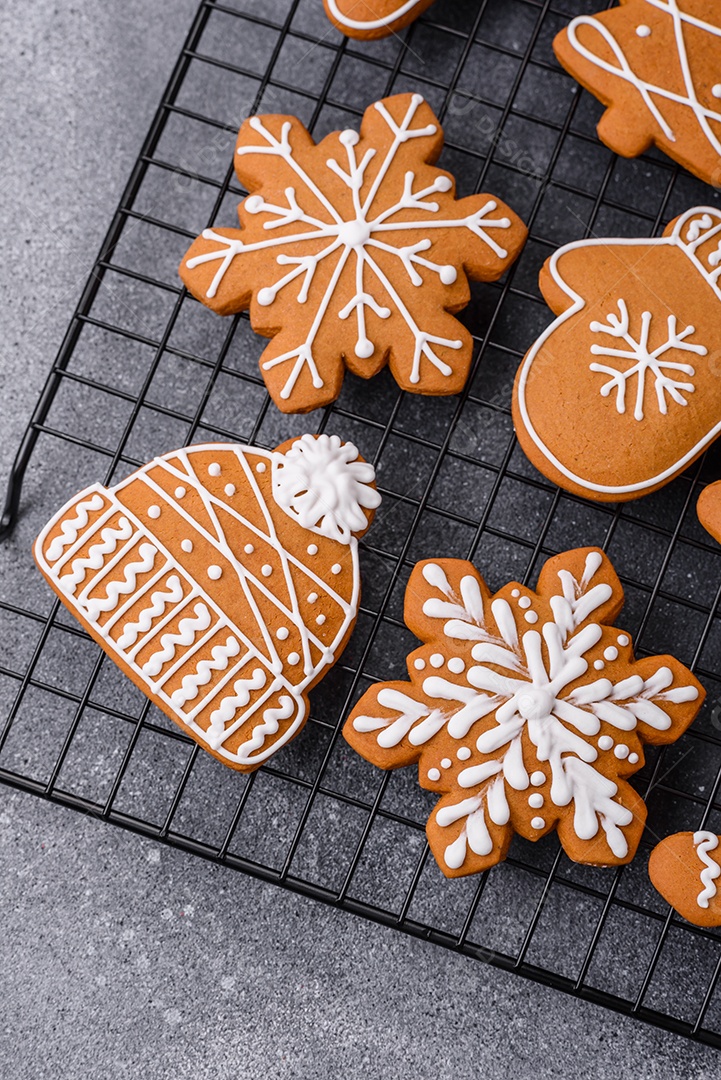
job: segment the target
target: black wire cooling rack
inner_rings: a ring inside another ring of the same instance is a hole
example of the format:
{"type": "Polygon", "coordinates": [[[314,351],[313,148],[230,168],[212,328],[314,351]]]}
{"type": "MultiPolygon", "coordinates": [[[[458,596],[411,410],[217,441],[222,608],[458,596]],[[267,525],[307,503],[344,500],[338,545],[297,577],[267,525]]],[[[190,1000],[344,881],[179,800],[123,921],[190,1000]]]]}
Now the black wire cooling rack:
{"type": "Polygon", "coordinates": [[[364,602],[351,645],[313,695],[311,721],[297,741],[249,778],[224,768],[183,735],[120,674],[46,589],[27,557],[22,587],[0,603],[2,629],[0,780],[307,895],[721,1048],[721,933],[692,927],[671,912],[647,881],[647,859],[654,842],[669,832],[706,826],[721,832],[721,551],[700,528],[693,509],[702,482],[719,474],[711,455],[660,493],[622,507],[593,505],[557,491],[533,470],[515,444],[510,415],[511,386],[517,363],[550,316],[537,291],[537,270],[555,246],[586,235],[650,235],[686,207],[717,200],[716,194],[655,153],[630,162],[613,157],[594,136],[601,107],[554,64],[551,38],[574,14],[601,6],[592,0],[440,0],[405,34],[374,43],[346,42],[325,21],[321,0],[203,0],[21,446],[11,479],[3,526],[17,552],[29,552],[32,536],[62,502],[91,481],[115,482],[155,455],[194,441],[239,440],[271,447],[302,430],[339,432],[375,462],[385,503],[363,547],[364,602]],[[589,543],[607,548],[627,588],[623,626],[633,632],[640,654],[672,651],[695,670],[710,692],[703,713],[681,742],[650,759],[635,781],[649,802],[649,828],[636,861],[624,870],[583,868],[568,861],[552,836],[535,845],[516,839],[506,863],[479,877],[446,881],[427,852],[423,828],[433,797],[418,788],[413,768],[386,775],[359,759],[338,734],[344,717],[371,681],[402,676],[411,637],[401,621],[404,586],[416,559],[440,555],[472,558],[495,589],[513,577],[532,582],[548,554],[589,543]],[[305,417],[282,416],[269,401],[256,366],[262,346],[244,317],[222,321],[186,295],[175,272],[189,241],[208,223],[233,224],[241,191],[233,182],[232,149],[238,125],[252,111],[296,113],[317,136],[357,121],[366,105],[384,95],[418,88],[442,118],[448,139],[442,163],[458,176],[460,195],[486,189],[508,201],[531,226],[527,249],[503,282],[478,287],[464,317],[476,340],[474,368],[463,395],[443,400],[401,394],[386,372],[368,384],[349,375],[336,405],[305,417]]]}

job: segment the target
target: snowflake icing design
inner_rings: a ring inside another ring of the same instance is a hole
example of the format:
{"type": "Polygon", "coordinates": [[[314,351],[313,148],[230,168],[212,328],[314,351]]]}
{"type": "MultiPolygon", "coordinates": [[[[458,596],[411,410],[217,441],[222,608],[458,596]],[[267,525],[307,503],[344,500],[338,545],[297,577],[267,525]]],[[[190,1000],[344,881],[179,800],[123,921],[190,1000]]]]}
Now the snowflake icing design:
{"type": "Polygon", "coordinates": [[[536,592],[510,584],[493,597],[472,564],[455,560],[428,561],[415,566],[406,595],[406,623],[426,644],[407,658],[411,682],[376,684],[362,697],[345,726],[345,737],[365,758],[386,769],[419,762],[420,785],[443,795],[428,822],[428,840],[442,870],[448,877],[484,869],[504,858],[514,830],[534,841],[555,827],[564,849],[577,861],[600,865],[630,861],[645,823],[645,805],[625,779],[643,766],[643,743],[668,743],[678,738],[697,713],[705,693],[689,671],[671,656],[634,660],[629,636],[610,626],[622,603],[622,588],[605,554],[595,549],[581,549],[556,557],[544,565],[536,592]]]}
{"type": "Polygon", "coordinates": [[[668,411],[666,395],[682,407],[688,404],[682,393],[693,393],[695,388],[693,382],[680,380],[677,375],[693,378],[696,369],[687,363],[666,359],[666,354],[672,350],[703,356],[707,355],[706,347],[686,340],[696,331],[692,324],[679,332],[676,317],[672,315],[667,316],[667,335],[664,341],[654,349],[650,348],[649,340],[653,317],[651,311],[643,311],[641,318],[641,327],[637,338],[631,334],[628,306],[623,299],[618,299],[619,314],[609,313],[605,324],[595,320],[590,323],[591,333],[606,335],[626,344],[626,349],[595,343],[591,346],[591,354],[622,360],[636,361],[625,370],[599,363],[590,363],[590,370],[612,376],[600,389],[601,396],[607,397],[615,388],[617,412],[621,414],[626,413],[626,395],[628,383],[635,376],[637,380],[633,417],[638,421],[644,419],[644,398],[647,376],[653,378],[659,413],[666,416],[668,411]]]}
{"type": "Polygon", "coordinates": [[[242,230],[206,228],[181,263],[181,277],[194,296],[223,315],[250,307],[254,329],[275,339],[261,357],[261,371],[280,409],[313,408],[333,400],[341,389],[342,361],[365,378],[377,372],[389,356],[392,372],[403,388],[429,393],[455,393],[463,386],[469,369],[473,339],[452,315],[469,301],[467,278],[496,280],[516,256],[527,234],[524,225],[502,202],[483,194],[455,200],[453,178],[432,166],[442,146],[442,129],[420,94],[382,100],[367,110],[360,135],[352,129],[330,135],[317,146],[297,119],[273,116],[253,117],[241,129],[236,152],[237,175],[252,193],[239,208],[242,230]]]}

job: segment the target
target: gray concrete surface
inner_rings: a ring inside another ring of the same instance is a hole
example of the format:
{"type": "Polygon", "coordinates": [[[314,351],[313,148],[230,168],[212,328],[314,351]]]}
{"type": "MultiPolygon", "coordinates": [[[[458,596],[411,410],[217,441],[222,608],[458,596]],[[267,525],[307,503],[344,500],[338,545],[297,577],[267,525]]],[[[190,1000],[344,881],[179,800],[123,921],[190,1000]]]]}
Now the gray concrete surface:
{"type": "MultiPolygon", "coordinates": [[[[711,1080],[720,1074],[719,1054],[501,972],[347,916],[32,798],[0,788],[0,1075],[5,1080],[76,1077],[189,1078],[259,1077],[458,1078],[617,1078],[711,1080]]],[[[2,258],[0,262],[0,474],[4,479],[16,445],[57,347],[185,32],[196,0],[84,0],[78,3],[1,1],[0,68],[2,258]]],[[[4,564],[7,577],[27,575],[25,553],[10,547],[4,564]]]]}

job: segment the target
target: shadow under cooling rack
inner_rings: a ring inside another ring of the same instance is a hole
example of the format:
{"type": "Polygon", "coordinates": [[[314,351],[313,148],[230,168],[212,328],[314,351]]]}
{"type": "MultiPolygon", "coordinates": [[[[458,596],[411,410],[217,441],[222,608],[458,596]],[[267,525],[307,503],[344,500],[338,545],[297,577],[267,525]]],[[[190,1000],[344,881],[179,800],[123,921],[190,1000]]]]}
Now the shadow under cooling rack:
{"type": "Polygon", "coordinates": [[[721,551],[698,525],[693,507],[702,483],[718,474],[721,454],[714,452],[663,491],[625,507],[591,505],[553,489],[529,464],[515,444],[509,408],[514,369],[549,315],[535,285],[540,264],[557,245],[589,234],[650,235],[686,207],[719,197],[656,153],[634,162],[617,159],[595,139],[600,107],[555,65],[550,42],[572,15],[597,6],[578,0],[439,0],[405,34],[373,43],[348,42],[328,26],[320,0],[203,0],[17,457],[2,525],[13,539],[0,548],[0,565],[23,585],[0,598],[1,781],[711,1044],[721,1046],[721,933],[693,928],[672,914],[647,881],[647,857],[656,837],[704,823],[721,833],[721,730],[716,716],[721,680],[721,551]],[[312,695],[312,718],[300,737],[252,777],[233,773],[199,750],[122,675],[52,597],[31,565],[31,540],[55,508],[91,481],[115,482],[153,456],[192,442],[239,440],[270,447],[303,430],[339,432],[375,463],[385,504],[362,548],[364,595],[356,632],[341,660],[312,695]],[[360,759],[339,736],[341,722],[371,680],[401,675],[412,638],[402,624],[403,590],[414,561],[430,556],[471,557],[494,589],[513,578],[532,583],[548,554],[586,544],[602,544],[613,558],[627,591],[622,626],[632,632],[640,654],[673,652],[694,669],[710,691],[705,710],[679,744],[651,757],[636,782],[648,802],[651,827],[635,862],[623,870],[594,869],[571,864],[552,837],[534,845],[516,838],[506,862],[480,877],[447,881],[428,854],[423,827],[433,798],[419,788],[412,768],[385,775],[360,759]],[[441,163],[457,175],[460,195],[488,189],[508,201],[530,225],[530,242],[504,281],[476,288],[464,318],[477,343],[467,390],[452,399],[424,399],[401,393],[386,373],[367,383],[348,375],[338,403],[308,417],[283,416],[270,404],[256,365],[263,345],[244,318],[218,319],[182,291],[175,268],[189,241],[209,223],[233,224],[241,192],[232,175],[232,147],[241,119],[257,110],[297,114],[318,135],[356,122],[367,104],[387,94],[420,89],[441,117],[448,138],[441,163]]]}

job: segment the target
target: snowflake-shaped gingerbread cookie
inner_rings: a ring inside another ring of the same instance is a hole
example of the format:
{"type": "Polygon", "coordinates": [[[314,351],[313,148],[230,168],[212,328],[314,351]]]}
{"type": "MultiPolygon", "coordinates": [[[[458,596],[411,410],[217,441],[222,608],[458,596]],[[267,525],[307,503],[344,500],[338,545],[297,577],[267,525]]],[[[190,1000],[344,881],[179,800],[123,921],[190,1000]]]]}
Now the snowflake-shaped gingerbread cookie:
{"type": "Polygon", "coordinates": [[[299,120],[286,116],[255,116],[242,124],[235,154],[237,176],[251,194],[239,207],[241,229],[207,228],[191,247],[180,266],[181,278],[195,297],[222,315],[249,309],[254,330],[273,339],[260,358],[261,371],[275,403],[285,412],[305,412],[331,402],[340,394],[344,365],[364,378],[376,374],[387,361],[401,388],[434,395],[458,393],[467,379],[472,353],[472,336],[454,317],[470,300],[468,279],[496,280],[514,260],[526,238],[526,227],[510,209],[490,195],[476,195],[456,200],[453,177],[433,165],[442,149],[443,133],[435,115],[419,94],[404,94],[378,102],[367,110],[359,134],[351,129],[329,135],[317,146],[299,120]]]}
{"type": "Polygon", "coordinates": [[[493,596],[472,564],[459,560],[429,560],[415,565],[405,596],[405,623],[425,643],[408,657],[409,682],[376,683],[358,703],[343,729],[346,740],[368,760],[386,770],[418,762],[420,785],[442,796],[426,825],[430,846],[443,873],[452,878],[488,868],[504,858],[514,832],[534,841],[556,828],[564,850],[574,861],[594,865],[617,865],[632,860],[644,827],[647,807],[627,781],[644,763],[643,743],[664,744],[678,739],[699,710],[705,692],[689,670],[669,655],[635,660],[630,636],[612,626],[623,602],[623,589],[607,557],[598,549],[577,549],[551,559],[543,566],[536,592],[512,582],[493,596]]]}
{"type": "Polygon", "coordinates": [[[563,488],[599,501],[629,500],[656,490],[688,467],[721,432],[721,383],[718,366],[718,342],[721,337],[721,212],[714,207],[694,207],[670,223],[660,238],[593,238],[574,242],[558,249],[544,265],[539,279],[544,298],[558,317],[531,347],[519,369],[514,389],[513,412],[518,439],[534,466],[563,488]]]}
{"type": "Polygon", "coordinates": [[[598,14],[577,16],[554,40],[554,49],[561,64],[586,88],[608,106],[598,126],[599,137],[614,151],[626,157],[636,156],[654,144],[707,183],[717,185],[721,180],[721,6],[717,0],[621,0],[620,6],[598,14]]]}

